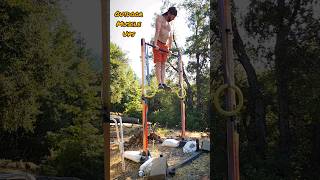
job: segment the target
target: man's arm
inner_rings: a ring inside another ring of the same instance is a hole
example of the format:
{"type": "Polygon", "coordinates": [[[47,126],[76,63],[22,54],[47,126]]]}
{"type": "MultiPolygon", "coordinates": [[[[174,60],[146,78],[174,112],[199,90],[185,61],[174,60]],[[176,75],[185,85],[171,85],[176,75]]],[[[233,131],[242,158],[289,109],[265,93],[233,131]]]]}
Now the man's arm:
{"type": "Polygon", "coordinates": [[[158,16],[156,19],[156,24],[155,25],[156,29],[154,39],[154,46],[158,47],[157,46],[157,42],[159,37],[161,26],[161,19],[160,18],[162,17],[158,16]]]}
{"type": "Polygon", "coordinates": [[[173,31],[170,32],[170,33],[168,45],[169,49],[173,48],[172,47],[173,37],[173,31]]]}

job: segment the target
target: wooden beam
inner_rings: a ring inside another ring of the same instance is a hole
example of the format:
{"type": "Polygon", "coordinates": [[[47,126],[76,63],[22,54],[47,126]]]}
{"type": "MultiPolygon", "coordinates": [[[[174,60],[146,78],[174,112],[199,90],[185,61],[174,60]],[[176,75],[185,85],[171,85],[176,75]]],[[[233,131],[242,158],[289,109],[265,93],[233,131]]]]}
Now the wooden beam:
{"type": "MultiPolygon", "coordinates": [[[[233,46],[232,42],[233,38],[231,19],[231,0],[219,0],[220,16],[221,25],[222,41],[222,46],[223,52],[222,57],[222,61],[224,69],[224,84],[235,85],[234,78],[234,67],[233,46]]],[[[237,130],[237,126],[236,117],[232,116],[227,121],[227,129],[228,163],[228,180],[240,180],[239,171],[239,134],[237,130]]],[[[236,104],[235,97],[235,93],[231,88],[226,91],[226,106],[227,111],[231,111],[235,109],[236,104]]]]}
{"type": "Polygon", "coordinates": [[[109,123],[110,119],[110,93],[109,95],[110,89],[110,57],[108,52],[110,47],[109,42],[110,41],[109,34],[109,17],[110,19],[109,1],[107,0],[101,0],[101,10],[102,44],[102,61],[103,67],[102,90],[101,94],[102,106],[102,115],[103,123],[104,145],[104,178],[105,180],[109,180],[110,178],[110,127],[109,123]]]}

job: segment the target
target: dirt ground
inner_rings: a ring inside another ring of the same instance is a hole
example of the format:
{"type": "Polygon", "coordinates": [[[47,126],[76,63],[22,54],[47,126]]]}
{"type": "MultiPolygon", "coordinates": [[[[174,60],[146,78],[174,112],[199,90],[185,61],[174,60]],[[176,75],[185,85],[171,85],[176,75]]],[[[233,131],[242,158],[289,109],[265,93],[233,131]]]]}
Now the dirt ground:
{"type": "MultiPolygon", "coordinates": [[[[168,180],[177,180],[181,179],[188,180],[204,180],[209,179],[210,175],[210,153],[203,153],[191,163],[176,170],[176,175],[172,177],[168,177],[168,180]]],[[[118,146],[117,144],[111,144],[111,150],[110,154],[111,160],[110,164],[111,164],[110,170],[111,172],[111,179],[128,180],[143,179],[138,176],[138,171],[141,164],[129,160],[125,160],[125,166],[126,171],[124,172],[121,171],[121,159],[118,146]]],[[[192,155],[190,154],[183,153],[182,148],[177,148],[163,147],[160,143],[152,142],[150,139],[148,147],[152,157],[159,157],[161,153],[163,156],[167,158],[168,166],[170,167],[186,159],[192,155]]],[[[142,130],[140,125],[130,125],[124,127],[124,131],[125,151],[142,151],[142,142],[140,139],[134,140],[141,135],[142,130]]],[[[173,138],[177,139],[180,133],[181,132],[168,129],[163,129],[159,128],[154,132],[163,139],[168,138],[173,138]]],[[[194,132],[190,132],[186,131],[186,137],[189,139],[194,139],[196,138],[201,140],[209,137],[208,133],[194,132]]],[[[111,138],[110,141],[116,141],[116,134],[112,132],[115,132],[115,129],[111,128],[111,138]]]]}

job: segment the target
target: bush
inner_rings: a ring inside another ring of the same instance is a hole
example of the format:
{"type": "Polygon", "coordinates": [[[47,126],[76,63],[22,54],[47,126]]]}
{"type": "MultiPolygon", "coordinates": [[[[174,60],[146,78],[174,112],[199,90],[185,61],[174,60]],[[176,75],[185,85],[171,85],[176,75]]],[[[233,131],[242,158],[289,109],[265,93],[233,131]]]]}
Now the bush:
{"type": "Polygon", "coordinates": [[[48,135],[48,136],[54,148],[52,150],[52,159],[50,163],[56,168],[58,176],[71,176],[89,180],[99,179],[103,179],[103,139],[102,135],[97,134],[98,130],[93,127],[89,124],[82,124],[84,125],[70,126],[54,134],[52,133],[48,135]]]}

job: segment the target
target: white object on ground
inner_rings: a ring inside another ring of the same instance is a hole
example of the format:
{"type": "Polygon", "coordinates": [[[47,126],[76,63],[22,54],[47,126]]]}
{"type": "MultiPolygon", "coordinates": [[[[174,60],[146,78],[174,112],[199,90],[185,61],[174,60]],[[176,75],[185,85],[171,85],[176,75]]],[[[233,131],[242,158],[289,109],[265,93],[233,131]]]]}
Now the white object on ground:
{"type": "Polygon", "coordinates": [[[124,154],[124,158],[126,158],[135,162],[139,163],[142,156],[140,152],[141,151],[125,151],[124,154]]]}
{"type": "Polygon", "coordinates": [[[196,141],[189,141],[184,145],[183,150],[184,153],[188,153],[195,152],[197,150],[196,141]]]}
{"type": "Polygon", "coordinates": [[[141,177],[150,173],[152,164],[153,158],[150,158],[140,166],[139,171],[139,173],[138,171],[140,177],[141,177]]]}
{"type": "Polygon", "coordinates": [[[178,141],[174,139],[166,139],[162,144],[162,146],[173,147],[178,147],[179,145],[179,141],[178,141]]]}
{"type": "Polygon", "coordinates": [[[201,145],[201,149],[200,147],[201,150],[210,151],[210,139],[206,139],[202,140],[201,145]]]}

